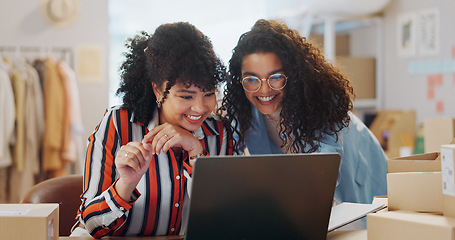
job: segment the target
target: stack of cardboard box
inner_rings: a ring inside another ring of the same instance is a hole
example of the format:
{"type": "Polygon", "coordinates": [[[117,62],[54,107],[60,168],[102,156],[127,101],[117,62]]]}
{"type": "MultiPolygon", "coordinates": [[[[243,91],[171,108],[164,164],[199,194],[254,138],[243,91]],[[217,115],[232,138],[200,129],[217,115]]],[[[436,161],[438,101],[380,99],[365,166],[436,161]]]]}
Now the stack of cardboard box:
{"type": "MultiPolygon", "coordinates": [[[[369,240],[398,239],[404,240],[433,239],[443,240],[448,239],[455,240],[455,179],[454,174],[455,156],[455,118],[429,118],[424,121],[424,140],[426,153],[404,157],[389,158],[387,162],[388,170],[387,178],[388,192],[387,198],[388,210],[367,215],[367,234],[369,240]],[[444,145],[453,140],[450,144],[444,145]]],[[[376,201],[384,201],[384,198],[375,198],[376,201]]]]}
{"type": "Polygon", "coordinates": [[[431,150],[441,150],[405,157],[389,158],[387,162],[388,170],[387,178],[388,192],[387,199],[389,210],[367,215],[367,234],[369,240],[398,239],[406,240],[410,239],[415,240],[422,239],[455,240],[455,180],[454,173],[455,159],[455,132],[454,127],[455,119],[431,119],[425,121],[425,150],[429,145],[431,150]],[[446,139],[454,139],[450,144],[443,144],[451,141],[446,139]]]}

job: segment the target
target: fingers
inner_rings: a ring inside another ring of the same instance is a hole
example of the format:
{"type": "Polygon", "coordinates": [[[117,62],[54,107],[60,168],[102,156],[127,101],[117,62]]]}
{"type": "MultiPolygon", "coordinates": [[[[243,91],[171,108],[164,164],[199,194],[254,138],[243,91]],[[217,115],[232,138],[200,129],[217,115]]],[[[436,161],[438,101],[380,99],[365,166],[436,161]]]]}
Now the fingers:
{"type": "Polygon", "coordinates": [[[202,150],[202,146],[198,138],[194,136],[191,132],[178,126],[173,125],[168,123],[165,123],[152,129],[144,138],[142,142],[147,150],[149,150],[154,154],[159,154],[162,152],[167,152],[170,148],[175,147],[181,147],[185,150],[189,152],[196,151],[200,152],[202,150]]]}
{"type": "Polygon", "coordinates": [[[147,133],[144,137],[142,141],[142,143],[151,143],[156,135],[167,125],[165,124],[163,124],[155,127],[147,133]]]}
{"type": "Polygon", "coordinates": [[[120,150],[117,153],[117,160],[115,161],[118,161],[120,165],[124,166],[128,166],[138,171],[144,168],[144,167],[148,167],[148,165],[151,160],[152,156],[151,152],[144,148],[143,144],[140,142],[131,142],[126,145],[122,146],[120,150]]]}
{"type": "Polygon", "coordinates": [[[178,139],[178,136],[174,135],[169,135],[161,131],[160,133],[156,134],[150,145],[151,145],[151,152],[154,154],[160,154],[160,152],[167,152],[170,148],[171,147],[175,145],[174,143],[176,139],[176,136],[178,139]]]}
{"type": "Polygon", "coordinates": [[[157,153],[161,151],[164,152],[167,152],[172,144],[171,141],[171,140],[173,137],[166,134],[165,134],[161,137],[157,139],[159,139],[157,143],[155,148],[157,153]]]}

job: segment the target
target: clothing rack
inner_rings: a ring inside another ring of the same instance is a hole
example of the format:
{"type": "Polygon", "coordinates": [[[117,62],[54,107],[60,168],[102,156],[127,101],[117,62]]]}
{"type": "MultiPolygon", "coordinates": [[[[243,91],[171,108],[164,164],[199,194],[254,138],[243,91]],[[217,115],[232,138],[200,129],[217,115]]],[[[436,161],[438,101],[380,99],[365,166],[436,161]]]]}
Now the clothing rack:
{"type": "Polygon", "coordinates": [[[35,53],[39,54],[39,56],[43,57],[48,55],[51,54],[56,54],[54,53],[60,54],[60,59],[65,60],[67,61],[69,65],[73,68],[74,66],[74,52],[72,47],[60,47],[52,46],[54,47],[46,46],[0,46],[0,53],[14,53],[15,57],[19,57],[22,53],[35,53]]]}

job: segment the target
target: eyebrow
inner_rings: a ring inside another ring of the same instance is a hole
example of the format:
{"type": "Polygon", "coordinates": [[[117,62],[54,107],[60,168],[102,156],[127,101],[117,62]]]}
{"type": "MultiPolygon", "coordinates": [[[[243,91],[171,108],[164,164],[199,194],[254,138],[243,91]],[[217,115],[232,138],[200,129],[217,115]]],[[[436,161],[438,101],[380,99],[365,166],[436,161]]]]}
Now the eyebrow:
{"type": "Polygon", "coordinates": [[[193,91],[185,89],[180,89],[182,90],[177,90],[177,92],[182,93],[186,93],[195,94],[196,92],[197,91],[193,91]]]}
{"type": "MultiPolygon", "coordinates": [[[[284,69],[282,68],[280,69],[279,69],[269,72],[269,76],[270,75],[280,72],[284,72],[284,69]]],[[[257,76],[257,74],[252,72],[243,72],[242,75],[248,75],[257,76]]]]}

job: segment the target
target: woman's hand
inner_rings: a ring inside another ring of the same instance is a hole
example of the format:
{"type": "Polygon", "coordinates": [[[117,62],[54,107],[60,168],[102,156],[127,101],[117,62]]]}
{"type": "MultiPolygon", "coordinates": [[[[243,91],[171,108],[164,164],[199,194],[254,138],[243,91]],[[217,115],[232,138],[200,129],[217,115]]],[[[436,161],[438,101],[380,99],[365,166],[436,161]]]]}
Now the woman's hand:
{"type": "Polygon", "coordinates": [[[145,148],[143,143],[139,142],[130,142],[127,144],[122,146],[116,155],[115,162],[116,167],[120,175],[119,179],[114,187],[121,198],[126,201],[130,201],[133,192],[142,177],[148,169],[153,155],[150,151],[145,148]]]}
{"type": "Polygon", "coordinates": [[[167,123],[165,123],[154,128],[143,138],[142,142],[147,150],[151,150],[152,154],[163,152],[167,152],[170,148],[175,147],[180,147],[186,151],[187,151],[189,156],[195,156],[199,154],[204,150],[202,145],[198,138],[189,131],[182,128],[178,126],[167,123]]]}

